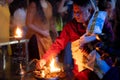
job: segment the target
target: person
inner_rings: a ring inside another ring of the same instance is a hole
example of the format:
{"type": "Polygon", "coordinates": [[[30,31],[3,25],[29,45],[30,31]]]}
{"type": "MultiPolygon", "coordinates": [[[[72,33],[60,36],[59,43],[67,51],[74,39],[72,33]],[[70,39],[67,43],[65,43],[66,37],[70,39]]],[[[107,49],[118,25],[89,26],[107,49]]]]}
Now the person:
{"type": "MultiPolygon", "coordinates": [[[[71,0],[61,0],[58,6],[58,11],[61,16],[63,20],[63,25],[64,25],[68,22],[72,20],[73,16],[73,10],[72,12],[73,6],[73,1],[71,0]]],[[[72,53],[70,49],[71,49],[71,44],[69,41],[68,44],[67,44],[65,49],[63,51],[64,56],[62,57],[64,57],[64,61],[62,62],[64,62],[65,70],[67,70],[71,69],[73,65],[72,54],[70,53],[72,53]]],[[[62,31],[62,30],[61,29],[61,31],[62,31]]]]}
{"type": "Polygon", "coordinates": [[[99,0],[98,3],[99,10],[107,11],[108,15],[108,19],[112,25],[112,27],[114,27],[115,21],[114,17],[115,19],[115,0],[103,0],[101,1],[99,0]]]}
{"type": "MultiPolygon", "coordinates": [[[[74,16],[72,20],[65,25],[60,35],[46,52],[40,60],[36,63],[36,67],[37,69],[41,69],[51,58],[57,56],[58,53],[65,48],[68,42],[71,42],[72,57],[74,61],[73,74],[74,72],[75,80],[100,80],[98,76],[94,73],[93,68],[88,65],[92,65],[91,61],[92,62],[96,58],[94,54],[93,56],[92,53],[95,53],[94,50],[91,49],[91,50],[87,48],[87,43],[91,43],[93,40],[92,46],[94,47],[93,43],[94,44],[95,44],[94,39],[96,42],[96,37],[95,33],[89,34],[87,32],[87,25],[89,25],[88,22],[91,17],[92,14],[90,14],[89,9],[90,4],[90,0],[83,0],[85,1],[79,0],[74,0],[73,3],[73,12],[74,16]],[[86,58],[88,57],[90,58],[89,54],[91,55],[91,59],[88,59],[86,58]],[[87,61],[85,60],[89,60],[87,61]],[[90,63],[89,61],[90,60],[90,63]]],[[[105,21],[104,26],[102,30],[102,32],[108,34],[108,35],[110,38],[110,40],[113,36],[113,35],[112,31],[111,26],[107,21],[105,21]],[[112,35],[109,35],[110,34],[112,35]]],[[[106,71],[107,72],[108,70],[108,66],[106,71]]],[[[103,65],[105,67],[104,70],[107,67],[103,65]]],[[[97,60],[99,60],[98,58],[97,60]]]]}
{"type": "Polygon", "coordinates": [[[105,45],[106,47],[106,49],[103,49],[102,45],[101,48],[105,53],[104,54],[104,58],[108,57],[115,58],[116,58],[115,63],[111,68],[104,76],[102,80],[120,80],[120,64],[119,66],[120,62],[119,60],[120,58],[120,42],[119,44],[120,36],[119,28],[120,22],[120,15],[119,17],[120,11],[120,1],[118,0],[116,0],[115,9],[115,24],[113,29],[114,33],[114,37],[115,35],[114,40],[111,46],[107,45],[105,45]]]}
{"type": "Polygon", "coordinates": [[[63,21],[63,24],[65,24],[73,18],[73,14],[72,10],[73,2],[72,0],[61,0],[58,6],[58,11],[62,17],[63,21]]]}
{"type": "Polygon", "coordinates": [[[0,29],[1,27],[0,34],[0,41],[4,42],[2,41],[8,41],[9,39],[10,33],[9,32],[10,22],[10,18],[9,5],[13,0],[7,0],[9,1],[5,0],[1,0],[0,3],[0,12],[1,10],[0,17],[1,17],[0,22],[0,29]]]}
{"type": "MultiPolygon", "coordinates": [[[[64,24],[71,20],[73,16],[72,7],[73,1],[69,0],[55,0],[57,1],[54,0],[54,2],[50,2],[53,4],[53,9],[54,13],[53,11],[55,18],[55,19],[56,29],[57,29],[59,36],[63,28],[63,25],[66,25],[64,24]]],[[[60,62],[64,62],[64,65],[68,71],[68,68],[72,67],[72,63],[73,63],[72,59],[71,55],[72,56],[70,48],[70,42],[69,42],[65,49],[61,51],[60,56],[59,54],[58,58],[60,62]]]]}
{"type": "Polygon", "coordinates": [[[54,39],[57,35],[57,32],[54,26],[54,23],[52,17],[52,7],[50,3],[46,0],[31,0],[29,1],[30,5],[28,6],[26,19],[26,23],[28,27],[28,31],[26,37],[27,35],[28,40],[30,38],[28,45],[29,56],[29,60],[31,60],[35,58],[38,59],[40,59],[41,55],[42,56],[52,43],[53,38],[51,38],[49,31],[51,30],[54,34],[54,39]]]}
{"type": "MultiPolygon", "coordinates": [[[[0,0],[0,19],[1,17],[0,22],[0,26],[1,30],[0,31],[0,43],[8,42],[10,37],[10,31],[9,33],[10,27],[10,19],[9,4],[14,0],[0,0]]],[[[6,79],[10,78],[9,72],[10,74],[10,68],[7,69],[7,66],[11,66],[7,63],[9,62],[5,59],[9,59],[8,58],[9,55],[10,57],[11,53],[10,45],[2,45],[4,46],[0,46],[0,57],[1,55],[0,59],[1,63],[0,61],[1,64],[0,69],[5,75],[9,75],[8,76],[3,78],[3,77],[0,78],[2,79],[6,79]],[[3,65],[5,66],[2,66],[3,65]]],[[[2,77],[4,75],[1,74],[2,77]]]]}
{"type": "MultiPolygon", "coordinates": [[[[1,19],[0,20],[0,29],[1,27],[0,34],[0,42],[8,42],[10,37],[10,30],[9,32],[10,28],[10,17],[9,4],[13,2],[13,0],[1,0],[0,3],[0,13],[1,11],[0,15],[1,19]]],[[[7,46],[3,46],[3,49],[5,47],[5,50],[8,49],[8,54],[11,55],[12,54],[10,45],[7,46]]]]}

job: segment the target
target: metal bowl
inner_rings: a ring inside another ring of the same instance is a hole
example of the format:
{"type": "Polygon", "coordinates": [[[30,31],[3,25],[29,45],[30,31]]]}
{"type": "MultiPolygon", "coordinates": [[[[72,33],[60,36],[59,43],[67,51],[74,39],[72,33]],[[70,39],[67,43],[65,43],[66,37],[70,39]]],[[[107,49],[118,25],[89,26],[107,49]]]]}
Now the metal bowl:
{"type": "Polygon", "coordinates": [[[42,76],[38,74],[39,75],[35,74],[34,73],[34,77],[38,80],[60,80],[60,79],[65,77],[66,76],[65,72],[60,72],[56,73],[52,73],[48,74],[43,78],[44,77],[40,77],[42,76]]]}

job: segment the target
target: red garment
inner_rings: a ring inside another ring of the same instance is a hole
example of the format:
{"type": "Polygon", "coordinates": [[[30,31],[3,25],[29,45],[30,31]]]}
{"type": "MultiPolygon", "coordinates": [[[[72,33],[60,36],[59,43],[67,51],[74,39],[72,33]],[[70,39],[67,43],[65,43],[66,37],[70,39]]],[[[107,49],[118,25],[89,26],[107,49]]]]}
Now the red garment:
{"type": "Polygon", "coordinates": [[[78,70],[77,65],[74,65],[73,74],[74,72],[75,80],[100,80],[96,73],[95,72],[88,69],[82,70],[84,71],[78,72],[77,68],[78,70]]]}
{"type": "MultiPolygon", "coordinates": [[[[64,27],[60,35],[52,45],[50,48],[43,57],[43,59],[49,60],[52,56],[55,56],[59,53],[61,53],[59,52],[65,48],[67,43],[70,42],[72,42],[80,38],[80,36],[82,36],[86,31],[86,27],[84,26],[80,23],[77,23],[73,18],[73,20],[67,23],[64,27]]],[[[112,28],[109,24],[105,23],[105,25],[103,29],[103,31],[104,33],[112,35],[113,34],[112,32],[112,28]]],[[[81,80],[99,80],[97,79],[91,79],[87,78],[89,74],[91,71],[90,70],[86,72],[86,69],[85,72],[86,78],[84,79],[78,79],[81,80]]],[[[75,75],[79,73],[77,70],[77,67],[74,66],[74,70],[76,70],[75,75]]],[[[80,75],[77,76],[82,76],[80,71],[80,75]]],[[[82,74],[84,74],[84,71],[82,71],[82,74]]],[[[112,37],[114,36],[110,36],[112,37]]]]}

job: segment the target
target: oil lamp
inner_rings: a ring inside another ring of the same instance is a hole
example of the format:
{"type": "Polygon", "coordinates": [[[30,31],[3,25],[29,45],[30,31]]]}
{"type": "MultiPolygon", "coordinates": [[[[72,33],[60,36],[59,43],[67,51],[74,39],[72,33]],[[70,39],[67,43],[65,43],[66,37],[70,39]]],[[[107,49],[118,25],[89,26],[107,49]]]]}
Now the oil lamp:
{"type": "Polygon", "coordinates": [[[18,40],[19,42],[22,37],[22,31],[18,26],[16,29],[14,38],[18,40]]]}
{"type": "MultiPolygon", "coordinates": [[[[17,40],[18,40],[18,45],[17,43],[18,48],[18,52],[21,56],[21,45],[20,41],[22,38],[22,31],[18,26],[16,29],[14,38],[17,40]]],[[[25,73],[24,69],[23,68],[22,63],[23,57],[19,57],[18,60],[19,58],[18,62],[19,60],[19,70],[18,71],[20,75],[24,75],[25,73]]]]}

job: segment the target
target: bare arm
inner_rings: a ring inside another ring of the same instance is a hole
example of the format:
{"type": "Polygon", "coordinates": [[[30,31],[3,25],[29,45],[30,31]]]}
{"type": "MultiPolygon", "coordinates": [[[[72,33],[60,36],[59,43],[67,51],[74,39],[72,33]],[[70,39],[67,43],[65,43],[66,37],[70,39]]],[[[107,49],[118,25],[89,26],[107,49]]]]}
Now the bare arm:
{"type": "Polygon", "coordinates": [[[50,3],[49,6],[51,10],[50,9],[51,13],[50,11],[51,14],[49,22],[50,20],[50,30],[52,31],[53,35],[53,42],[55,40],[58,35],[58,33],[56,29],[55,22],[55,20],[53,16],[52,7],[50,3]]]}
{"type": "Polygon", "coordinates": [[[64,6],[66,0],[62,0],[59,5],[58,10],[59,13],[62,13],[67,11],[68,7],[69,6],[64,6]]]}

